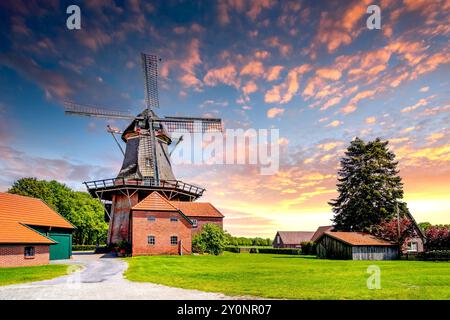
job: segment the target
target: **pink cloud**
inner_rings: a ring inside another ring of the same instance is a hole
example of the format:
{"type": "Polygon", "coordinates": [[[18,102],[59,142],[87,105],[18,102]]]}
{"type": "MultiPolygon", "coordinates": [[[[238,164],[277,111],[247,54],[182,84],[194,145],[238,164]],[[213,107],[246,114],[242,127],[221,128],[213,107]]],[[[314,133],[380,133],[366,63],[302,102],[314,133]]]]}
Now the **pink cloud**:
{"type": "Polygon", "coordinates": [[[267,111],[267,117],[270,118],[274,118],[283,114],[285,110],[286,109],[274,107],[267,111]]]}
{"type": "Polygon", "coordinates": [[[240,82],[237,77],[237,73],[236,68],[233,64],[228,64],[227,66],[216,68],[210,69],[206,74],[203,79],[204,83],[209,86],[215,86],[221,83],[231,86],[238,87],[240,86],[240,82]]]}

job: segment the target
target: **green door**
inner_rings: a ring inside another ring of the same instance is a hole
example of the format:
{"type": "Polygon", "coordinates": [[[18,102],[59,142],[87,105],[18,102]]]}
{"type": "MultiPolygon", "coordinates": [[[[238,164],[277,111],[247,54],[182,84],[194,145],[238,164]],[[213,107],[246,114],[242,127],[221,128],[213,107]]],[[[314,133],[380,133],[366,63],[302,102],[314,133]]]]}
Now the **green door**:
{"type": "Polygon", "coordinates": [[[50,260],[69,259],[71,255],[72,247],[72,235],[70,234],[52,233],[50,232],[48,236],[52,239],[58,243],[50,246],[50,260]]]}

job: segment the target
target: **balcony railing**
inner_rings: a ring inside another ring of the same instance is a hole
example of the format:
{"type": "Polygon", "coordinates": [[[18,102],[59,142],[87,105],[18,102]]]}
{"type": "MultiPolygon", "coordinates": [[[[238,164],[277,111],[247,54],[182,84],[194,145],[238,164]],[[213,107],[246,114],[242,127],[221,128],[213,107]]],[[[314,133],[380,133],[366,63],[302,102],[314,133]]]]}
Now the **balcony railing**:
{"type": "Polygon", "coordinates": [[[205,189],[200,187],[177,180],[162,180],[158,183],[152,178],[136,179],[114,178],[107,179],[84,182],[88,190],[103,189],[108,189],[114,187],[126,186],[147,187],[152,187],[164,189],[164,188],[175,189],[179,191],[182,191],[193,194],[202,195],[205,189]]]}

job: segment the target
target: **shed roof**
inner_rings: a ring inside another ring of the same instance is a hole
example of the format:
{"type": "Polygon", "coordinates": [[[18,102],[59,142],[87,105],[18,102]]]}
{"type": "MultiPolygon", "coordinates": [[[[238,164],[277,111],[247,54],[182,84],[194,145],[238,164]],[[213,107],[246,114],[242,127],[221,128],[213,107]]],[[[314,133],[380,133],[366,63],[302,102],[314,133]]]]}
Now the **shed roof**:
{"type": "Polygon", "coordinates": [[[39,226],[74,229],[74,226],[63,217],[52,209],[40,199],[12,194],[6,193],[0,193],[0,243],[36,243],[51,244],[55,242],[26,226],[39,226]]]}
{"type": "Polygon", "coordinates": [[[322,236],[322,237],[326,235],[350,245],[355,246],[395,246],[395,243],[380,239],[370,234],[362,232],[334,232],[326,231],[322,236]]]}
{"type": "Polygon", "coordinates": [[[314,232],[310,231],[278,231],[277,233],[280,237],[284,245],[285,244],[300,244],[301,242],[310,241],[312,236],[313,236],[314,232]]]}
{"type": "Polygon", "coordinates": [[[221,212],[214,207],[211,203],[203,202],[198,202],[176,201],[171,201],[170,203],[184,213],[187,217],[197,217],[222,218],[224,217],[221,212]]]}

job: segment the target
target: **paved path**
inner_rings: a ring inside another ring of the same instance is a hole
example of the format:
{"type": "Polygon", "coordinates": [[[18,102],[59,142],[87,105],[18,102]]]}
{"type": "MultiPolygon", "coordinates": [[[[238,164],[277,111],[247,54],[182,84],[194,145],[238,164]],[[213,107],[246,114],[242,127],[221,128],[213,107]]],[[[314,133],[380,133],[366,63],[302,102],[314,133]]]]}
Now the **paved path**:
{"type": "Polygon", "coordinates": [[[110,300],[127,299],[162,300],[164,299],[179,300],[191,299],[196,300],[219,299],[235,299],[238,297],[229,297],[222,294],[175,288],[149,283],[130,282],[123,277],[123,273],[127,267],[127,263],[119,259],[106,255],[99,255],[88,253],[74,253],[73,259],[69,260],[63,260],[55,263],[72,264],[80,264],[84,266],[83,270],[74,272],[69,275],[48,280],[30,283],[5,286],[0,286],[0,300],[5,299],[71,299],[79,300],[90,299],[110,300]]]}

